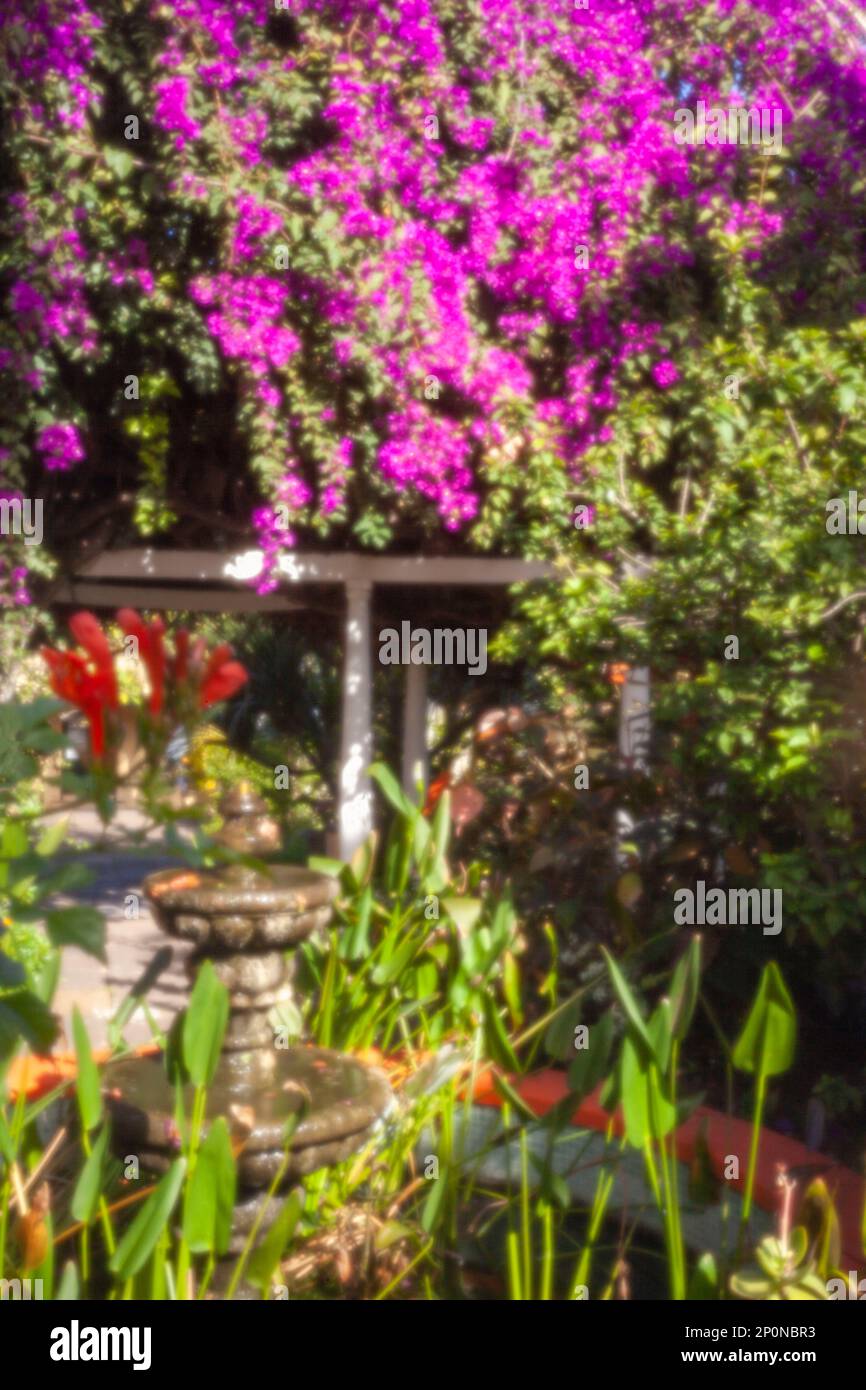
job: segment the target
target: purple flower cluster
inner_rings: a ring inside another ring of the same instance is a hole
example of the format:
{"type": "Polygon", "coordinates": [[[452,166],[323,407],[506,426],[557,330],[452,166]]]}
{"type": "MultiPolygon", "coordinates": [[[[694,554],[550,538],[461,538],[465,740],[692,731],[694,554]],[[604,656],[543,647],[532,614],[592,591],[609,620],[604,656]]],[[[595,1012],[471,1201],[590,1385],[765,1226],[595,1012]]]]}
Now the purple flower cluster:
{"type": "Polygon", "coordinates": [[[189,141],[197,139],[201,133],[201,126],[188,114],[187,105],[189,98],[189,80],[182,76],[178,76],[156,84],[155,88],[156,100],[154,115],[157,122],[163,129],[174,134],[176,147],[181,151],[189,141]]]}
{"type": "Polygon", "coordinates": [[[42,453],[45,468],[51,471],[67,471],[76,463],[83,459],[85,455],[78,429],[75,425],[67,422],[58,422],[42,428],[38,434],[36,442],[38,450],[42,453]]]}

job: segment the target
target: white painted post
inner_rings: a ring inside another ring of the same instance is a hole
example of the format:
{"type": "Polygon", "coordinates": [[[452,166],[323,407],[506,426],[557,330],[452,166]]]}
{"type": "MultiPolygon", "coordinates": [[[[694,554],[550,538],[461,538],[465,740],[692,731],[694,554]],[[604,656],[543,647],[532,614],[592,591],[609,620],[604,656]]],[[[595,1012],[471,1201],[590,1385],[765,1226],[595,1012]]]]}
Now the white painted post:
{"type": "Polygon", "coordinates": [[[365,580],[353,580],[346,584],[346,614],[344,638],[344,670],[342,696],[340,787],[338,814],[340,858],[348,859],[367,838],[372,829],[372,789],[367,770],[372,759],[372,682],[370,656],[370,600],[372,584],[365,580]]]}
{"type": "MultiPolygon", "coordinates": [[[[630,669],[622,686],[619,719],[619,755],[627,770],[645,772],[649,770],[650,713],[650,671],[647,666],[630,669]]],[[[621,807],[616,812],[617,836],[617,857],[619,866],[623,867],[628,857],[621,848],[624,842],[631,839],[636,825],[630,812],[621,807]]]]}
{"type": "Polygon", "coordinates": [[[650,671],[648,667],[636,667],[629,670],[622,687],[619,727],[619,752],[630,770],[645,772],[649,769],[650,715],[650,671]]]}
{"type": "Polygon", "coordinates": [[[404,696],[402,747],[402,782],[405,793],[414,802],[417,794],[416,787],[419,778],[426,784],[428,775],[426,738],[427,726],[427,668],[422,665],[408,664],[406,672],[404,696]]]}
{"type": "MultiPolygon", "coordinates": [[[[650,670],[647,666],[629,669],[621,690],[619,720],[619,755],[628,771],[645,772],[649,771],[649,751],[651,727],[650,702],[650,670]]],[[[632,839],[636,824],[629,811],[619,808],[616,815],[617,837],[617,862],[622,868],[628,858],[621,848],[624,842],[632,839]]],[[[642,556],[625,561],[624,576],[630,580],[651,569],[651,562],[642,556]]]]}

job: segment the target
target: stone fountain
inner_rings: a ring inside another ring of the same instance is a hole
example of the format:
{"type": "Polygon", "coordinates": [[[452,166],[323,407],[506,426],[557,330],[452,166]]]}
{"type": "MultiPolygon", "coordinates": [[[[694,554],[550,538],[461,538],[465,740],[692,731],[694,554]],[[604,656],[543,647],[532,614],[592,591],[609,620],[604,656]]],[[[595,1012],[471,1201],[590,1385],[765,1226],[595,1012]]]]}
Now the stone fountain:
{"type": "MultiPolygon", "coordinates": [[[[266,1192],[287,1159],[286,1132],[291,1129],[289,1157],[281,1182],[282,1192],[293,1179],[340,1161],[365,1145],[393,1104],[390,1088],[383,1074],[345,1054],[302,1044],[287,1046],[274,1010],[292,1001],[292,963],[286,952],[329,923],[337,885],[332,878],[300,867],[277,864],[258,868],[236,862],[225,868],[200,871],[163,870],[145,879],[145,888],[158,924],[169,935],[194,944],[186,966],[192,980],[204,959],[209,958],[230,996],[230,1013],[216,1074],[208,1092],[206,1119],[224,1114],[241,1137],[237,1158],[238,1189],[229,1259],[239,1253],[266,1199],[266,1192]]],[[[134,1153],[145,1170],[164,1172],[177,1154],[173,1091],[162,1057],[134,1058],[111,1064],[106,1072],[114,1150],[122,1157],[134,1153]]],[[[279,847],[279,827],[268,817],[266,804],[245,783],[230,791],[219,806],[225,822],[219,838],[226,847],[259,860],[279,847]]],[[[262,1235],[278,1213],[283,1198],[273,1197],[259,1229],[262,1235]]]]}

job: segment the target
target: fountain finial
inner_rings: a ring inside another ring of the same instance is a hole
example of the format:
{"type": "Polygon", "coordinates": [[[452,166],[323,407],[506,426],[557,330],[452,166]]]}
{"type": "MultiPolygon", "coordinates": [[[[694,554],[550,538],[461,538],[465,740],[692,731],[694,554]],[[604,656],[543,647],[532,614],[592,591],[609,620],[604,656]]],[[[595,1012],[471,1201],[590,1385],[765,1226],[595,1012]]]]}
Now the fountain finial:
{"type": "Polygon", "coordinates": [[[219,810],[224,819],[224,824],[218,836],[220,843],[237,852],[258,856],[270,853],[277,849],[280,843],[280,833],[278,824],[270,815],[267,803],[247,779],[239,782],[223,796],[219,804],[219,810]]]}

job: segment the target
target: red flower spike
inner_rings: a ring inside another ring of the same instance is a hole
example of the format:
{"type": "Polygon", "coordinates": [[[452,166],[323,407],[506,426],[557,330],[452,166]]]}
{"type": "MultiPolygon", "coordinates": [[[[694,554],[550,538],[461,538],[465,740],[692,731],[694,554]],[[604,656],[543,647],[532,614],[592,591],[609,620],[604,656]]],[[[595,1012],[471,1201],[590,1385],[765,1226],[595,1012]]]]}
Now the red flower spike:
{"type": "Polygon", "coordinates": [[[117,612],[116,619],[126,635],[134,637],[138,642],[139,655],[147,670],[150,683],[149,709],[152,716],[158,716],[163,709],[166,663],[163,635],[165,630],[162,620],[157,617],[148,625],[135,610],[124,608],[117,612]]]}
{"type": "Polygon", "coordinates": [[[103,684],[106,700],[111,708],[118,708],[119,701],[112,653],[105,632],[96,617],[91,612],[81,611],[71,618],[69,624],[70,630],[78,643],[89,655],[103,684]]]}
{"type": "Polygon", "coordinates": [[[110,699],[104,674],[93,674],[88,671],[85,659],[76,652],[65,652],[43,647],[42,654],[49,667],[51,687],[58,696],[72,704],[82,712],[88,721],[92,754],[95,760],[101,760],[105,752],[105,708],[110,699]]]}

